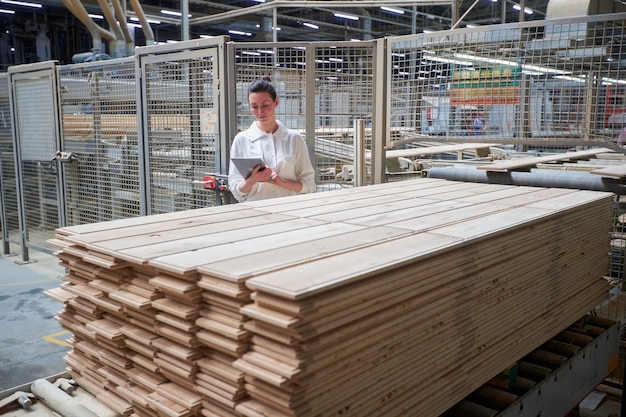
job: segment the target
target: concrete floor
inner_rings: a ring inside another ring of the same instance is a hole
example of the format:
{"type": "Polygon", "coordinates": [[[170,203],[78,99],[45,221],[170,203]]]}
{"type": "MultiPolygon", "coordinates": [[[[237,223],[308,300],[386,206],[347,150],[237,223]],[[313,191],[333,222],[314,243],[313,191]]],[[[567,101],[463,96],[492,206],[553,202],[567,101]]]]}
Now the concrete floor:
{"type": "Polygon", "coordinates": [[[64,372],[65,368],[63,356],[71,349],[66,341],[72,335],[61,327],[54,317],[62,307],[62,304],[44,295],[43,291],[60,286],[64,269],[58,265],[58,259],[52,255],[30,250],[28,255],[35,262],[21,263],[21,255],[9,256],[0,256],[0,392],[29,383],[35,380],[64,372]]]}

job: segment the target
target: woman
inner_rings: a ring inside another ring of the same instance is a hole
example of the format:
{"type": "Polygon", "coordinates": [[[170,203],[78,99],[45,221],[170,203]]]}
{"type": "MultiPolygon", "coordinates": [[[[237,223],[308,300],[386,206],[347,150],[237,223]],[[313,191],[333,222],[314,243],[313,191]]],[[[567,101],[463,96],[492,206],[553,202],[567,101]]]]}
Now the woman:
{"type": "Polygon", "coordinates": [[[251,111],[256,120],[248,129],[236,135],[231,148],[229,172],[229,188],[234,197],[241,202],[293,195],[300,193],[310,193],[315,191],[316,185],[314,181],[315,173],[310,160],[307,146],[299,133],[286,127],[275,118],[275,111],[279,103],[275,88],[267,78],[253,81],[248,90],[248,100],[251,111]],[[232,159],[236,157],[259,157],[266,167],[256,166],[246,178],[238,171],[232,159]]]}

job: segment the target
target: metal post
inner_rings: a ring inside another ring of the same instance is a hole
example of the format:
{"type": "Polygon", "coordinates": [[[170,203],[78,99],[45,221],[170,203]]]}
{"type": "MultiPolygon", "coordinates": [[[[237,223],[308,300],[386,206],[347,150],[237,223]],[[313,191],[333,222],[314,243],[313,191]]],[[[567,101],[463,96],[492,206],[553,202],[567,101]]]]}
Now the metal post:
{"type": "Polygon", "coordinates": [[[353,125],[354,127],[354,168],[353,173],[355,186],[359,187],[365,184],[365,120],[359,119],[354,121],[353,125]]]}
{"type": "Polygon", "coordinates": [[[584,131],[582,132],[584,140],[590,140],[591,133],[595,122],[595,118],[594,109],[597,108],[594,98],[596,98],[598,94],[598,80],[594,71],[590,71],[587,76],[585,87],[586,87],[585,92],[584,114],[582,116],[584,123],[584,131]]]}
{"type": "Polygon", "coordinates": [[[277,24],[278,26],[277,13],[277,9],[275,8],[273,8],[272,22],[272,39],[275,44],[277,41],[277,33],[278,29],[277,24]]]}
{"type": "Polygon", "coordinates": [[[189,20],[189,4],[188,0],[182,0],[180,4],[181,10],[181,40],[185,41],[190,39],[189,20]]]}

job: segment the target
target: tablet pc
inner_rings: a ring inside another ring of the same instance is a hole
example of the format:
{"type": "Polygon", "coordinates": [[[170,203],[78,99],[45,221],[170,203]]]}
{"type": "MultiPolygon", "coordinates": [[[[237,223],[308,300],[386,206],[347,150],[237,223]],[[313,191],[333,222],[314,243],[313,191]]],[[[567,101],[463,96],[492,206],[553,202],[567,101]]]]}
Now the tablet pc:
{"type": "Polygon", "coordinates": [[[231,159],[234,164],[239,172],[243,177],[247,179],[251,174],[254,169],[257,165],[261,165],[261,170],[265,168],[265,165],[262,159],[258,157],[233,157],[231,159]]]}

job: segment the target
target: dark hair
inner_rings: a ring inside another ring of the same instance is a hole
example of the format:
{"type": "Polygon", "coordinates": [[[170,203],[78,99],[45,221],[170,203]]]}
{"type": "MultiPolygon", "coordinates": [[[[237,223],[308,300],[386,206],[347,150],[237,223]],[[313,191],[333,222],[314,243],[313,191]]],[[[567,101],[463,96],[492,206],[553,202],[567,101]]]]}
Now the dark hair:
{"type": "Polygon", "coordinates": [[[251,83],[248,89],[248,95],[252,93],[260,93],[264,92],[269,93],[273,100],[276,100],[277,96],[276,90],[274,86],[270,81],[269,77],[264,77],[251,83]]]}

